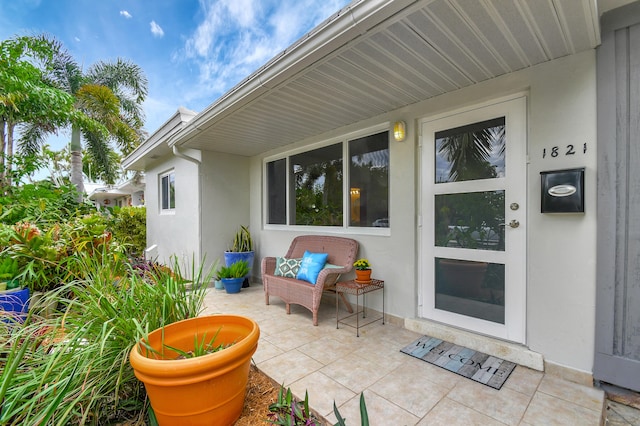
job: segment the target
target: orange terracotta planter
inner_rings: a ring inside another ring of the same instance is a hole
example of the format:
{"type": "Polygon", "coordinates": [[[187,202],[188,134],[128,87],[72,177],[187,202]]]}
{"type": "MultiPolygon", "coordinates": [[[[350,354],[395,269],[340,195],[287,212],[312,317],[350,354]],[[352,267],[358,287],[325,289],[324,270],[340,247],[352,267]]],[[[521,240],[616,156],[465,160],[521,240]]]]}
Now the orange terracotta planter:
{"type": "Polygon", "coordinates": [[[209,340],[219,331],[214,344],[234,344],[224,350],[198,357],[186,359],[177,359],[177,353],[164,347],[164,359],[150,352],[139,343],[135,345],[130,354],[130,362],[137,378],[143,382],[159,425],[231,425],[240,417],[243,408],[251,358],[256,350],[260,332],[257,322],[249,318],[235,315],[210,315],[184,320],[168,325],[149,334],[148,339],[150,346],[161,353],[164,344],[186,351],[193,350],[195,333],[201,340],[204,333],[209,340]]]}
{"type": "Polygon", "coordinates": [[[367,284],[371,282],[371,274],[372,270],[371,269],[367,269],[363,270],[356,269],[355,271],[356,275],[356,280],[354,280],[358,283],[367,284]]]}

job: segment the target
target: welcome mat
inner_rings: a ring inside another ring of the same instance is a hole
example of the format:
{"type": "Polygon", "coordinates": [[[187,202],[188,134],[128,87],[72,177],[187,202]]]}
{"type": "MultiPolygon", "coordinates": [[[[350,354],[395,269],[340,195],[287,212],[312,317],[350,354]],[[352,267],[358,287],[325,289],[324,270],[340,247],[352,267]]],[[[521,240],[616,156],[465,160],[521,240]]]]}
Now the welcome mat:
{"type": "Polygon", "coordinates": [[[516,364],[481,352],[425,335],[403,348],[401,352],[448,370],[475,381],[499,390],[515,368],[516,364]]]}

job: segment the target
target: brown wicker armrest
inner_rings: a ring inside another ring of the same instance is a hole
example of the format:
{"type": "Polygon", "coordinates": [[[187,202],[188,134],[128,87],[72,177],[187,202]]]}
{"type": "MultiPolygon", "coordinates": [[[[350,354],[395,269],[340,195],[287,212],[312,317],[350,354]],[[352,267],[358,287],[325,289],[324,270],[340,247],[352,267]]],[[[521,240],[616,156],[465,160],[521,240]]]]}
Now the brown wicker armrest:
{"type": "Polygon", "coordinates": [[[276,263],[276,257],[265,257],[262,259],[261,268],[261,273],[262,275],[269,274],[273,274],[275,273],[276,263]]]}

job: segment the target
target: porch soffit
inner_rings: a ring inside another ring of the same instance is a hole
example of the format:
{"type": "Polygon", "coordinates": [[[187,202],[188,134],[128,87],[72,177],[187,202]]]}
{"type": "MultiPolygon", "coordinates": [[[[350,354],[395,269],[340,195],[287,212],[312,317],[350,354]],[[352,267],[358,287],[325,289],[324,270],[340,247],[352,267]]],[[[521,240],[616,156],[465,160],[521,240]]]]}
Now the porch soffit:
{"type": "MultiPolygon", "coordinates": [[[[600,43],[596,0],[465,0],[401,1],[365,0],[381,4],[376,16],[383,16],[363,32],[349,32],[349,38],[330,51],[317,49],[305,64],[295,63],[285,69],[291,75],[273,87],[262,87],[251,96],[243,96],[243,86],[251,77],[260,78],[262,72],[268,73],[270,64],[287,60],[288,51],[238,85],[222,98],[193,119],[170,143],[197,149],[225,152],[245,156],[252,156],[452,91],[544,62],[594,48],[600,43]],[[386,8],[388,13],[379,13],[386,8]]],[[[312,32],[298,44],[314,43],[314,37],[321,37],[312,32]]],[[[348,9],[360,2],[355,2],[339,13],[353,13],[348,9]]]]}

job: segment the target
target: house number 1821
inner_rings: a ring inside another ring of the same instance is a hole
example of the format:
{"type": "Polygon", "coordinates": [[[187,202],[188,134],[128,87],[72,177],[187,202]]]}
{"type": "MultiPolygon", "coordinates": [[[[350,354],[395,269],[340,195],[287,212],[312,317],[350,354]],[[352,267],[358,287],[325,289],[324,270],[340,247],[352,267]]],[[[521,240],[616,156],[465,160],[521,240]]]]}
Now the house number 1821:
{"type": "MultiPolygon", "coordinates": [[[[568,144],[566,147],[562,148],[558,146],[551,147],[550,149],[544,148],[543,147],[542,158],[549,156],[553,158],[559,157],[561,155],[569,156],[570,155],[574,155],[578,152],[579,148],[572,144],[568,144]]],[[[581,150],[584,155],[587,151],[587,143],[584,143],[581,150]]]]}

